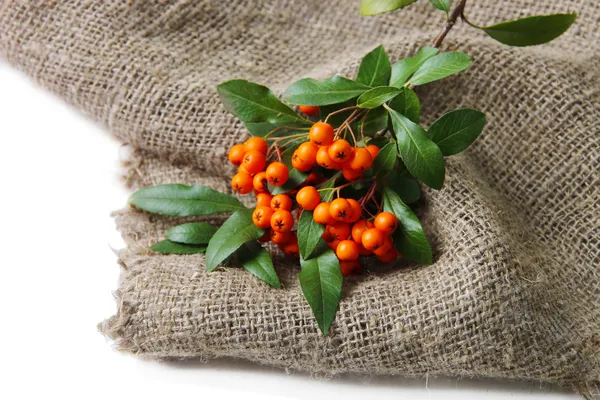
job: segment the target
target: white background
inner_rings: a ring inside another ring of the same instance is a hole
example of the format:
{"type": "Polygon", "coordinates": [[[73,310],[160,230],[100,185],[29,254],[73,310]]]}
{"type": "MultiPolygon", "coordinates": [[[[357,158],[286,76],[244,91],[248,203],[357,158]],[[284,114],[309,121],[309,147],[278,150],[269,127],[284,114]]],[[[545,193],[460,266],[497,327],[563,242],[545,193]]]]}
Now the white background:
{"type": "Polygon", "coordinates": [[[554,387],[537,383],[511,383],[488,380],[369,378],[353,375],[326,381],[315,380],[302,373],[287,374],[281,371],[235,360],[216,360],[205,364],[195,361],[168,363],[142,359],[116,352],[96,328],[98,322],[112,315],[116,308],[112,292],[116,288],[119,270],[112,248],[122,248],[122,242],[109,215],[111,211],[125,206],[128,193],[120,182],[119,154],[121,145],[99,126],[34,84],[21,74],[0,63],[0,231],[1,259],[0,297],[2,312],[0,327],[1,359],[0,399],[34,398],[38,399],[143,398],[186,399],[193,398],[244,399],[392,399],[479,399],[483,396],[494,399],[572,399],[578,396],[554,387]]]}

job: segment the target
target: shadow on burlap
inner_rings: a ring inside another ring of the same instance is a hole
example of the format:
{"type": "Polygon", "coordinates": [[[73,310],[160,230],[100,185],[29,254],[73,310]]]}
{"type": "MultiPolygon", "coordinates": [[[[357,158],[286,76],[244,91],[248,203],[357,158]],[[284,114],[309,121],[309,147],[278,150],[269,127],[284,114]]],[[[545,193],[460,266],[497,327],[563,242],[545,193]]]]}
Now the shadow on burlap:
{"type": "MultiPolygon", "coordinates": [[[[284,288],[273,290],[238,267],[205,274],[203,255],[171,256],[152,254],[145,248],[178,222],[125,208],[114,215],[128,247],[119,255],[123,270],[117,293],[118,313],[100,326],[121,350],[153,357],[236,357],[294,370],[330,375],[346,372],[416,376],[430,374],[536,380],[561,384],[590,397],[599,395],[600,371],[600,203],[600,123],[599,24],[600,6],[595,1],[567,0],[551,3],[528,0],[498,2],[489,0],[475,2],[468,9],[469,18],[481,24],[532,14],[578,10],[580,18],[565,36],[546,46],[518,49],[505,47],[464,26],[455,28],[445,46],[469,53],[475,62],[471,69],[455,77],[419,88],[424,122],[429,123],[448,110],[464,106],[482,109],[489,118],[483,135],[465,154],[447,158],[447,181],[443,191],[426,190],[419,211],[436,255],[432,266],[399,265],[387,270],[368,269],[364,274],[346,279],[340,310],[328,336],[321,337],[297,282],[298,265],[277,255],[274,260],[284,288]]],[[[382,42],[394,60],[412,54],[436,34],[442,18],[424,0],[394,15],[360,19],[357,1],[236,0],[223,7],[217,1],[42,2],[4,1],[0,9],[0,52],[7,61],[108,128],[111,133],[135,148],[127,167],[127,183],[133,188],[168,182],[204,184],[227,192],[232,169],[225,162],[226,149],[247,137],[242,125],[222,109],[214,90],[217,83],[235,76],[257,81],[280,91],[299,77],[323,78],[338,72],[353,74],[362,55],[382,42]]],[[[219,224],[222,215],[206,219],[219,224]]]]}

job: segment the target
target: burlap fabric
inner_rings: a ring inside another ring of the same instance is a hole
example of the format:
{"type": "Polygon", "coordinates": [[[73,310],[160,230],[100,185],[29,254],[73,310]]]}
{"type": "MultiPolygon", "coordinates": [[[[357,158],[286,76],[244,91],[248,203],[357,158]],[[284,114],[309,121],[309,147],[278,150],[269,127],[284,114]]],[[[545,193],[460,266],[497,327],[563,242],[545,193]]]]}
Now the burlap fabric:
{"type": "MultiPolygon", "coordinates": [[[[600,232],[600,145],[599,2],[586,0],[562,0],[558,2],[471,0],[467,15],[480,24],[526,15],[578,10],[580,17],[567,34],[548,46],[520,49],[505,47],[462,25],[453,30],[444,47],[459,47],[474,58],[473,68],[457,76],[419,89],[426,124],[450,109],[466,105],[486,111],[489,120],[482,136],[466,154],[448,158],[447,184],[442,191],[427,190],[419,211],[436,253],[432,266],[401,265],[383,271],[372,268],[363,275],[346,279],[340,309],[329,336],[321,337],[297,282],[298,266],[275,255],[283,289],[272,289],[240,269],[225,269],[206,275],[203,256],[163,256],[149,253],[145,248],[177,222],[128,209],[115,212],[118,227],[129,247],[121,253],[122,276],[118,291],[118,313],[100,326],[122,351],[157,357],[238,357],[285,368],[328,374],[350,372],[420,376],[436,374],[537,380],[569,386],[587,396],[597,395],[600,378],[600,232]]],[[[7,61],[108,128],[110,132],[136,149],[128,163],[127,182],[133,187],[169,182],[205,184],[226,191],[232,170],[225,162],[226,149],[247,135],[242,125],[222,109],[214,85],[229,78],[244,78],[266,84],[278,91],[303,76],[324,78],[336,72],[353,73],[361,56],[382,42],[394,60],[409,55],[436,35],[444,19],[425,0],[395,14],[372,18],[358,17],[358,0],[133,1],[3,2],[0,11],[0,51],[7,61]]]]}

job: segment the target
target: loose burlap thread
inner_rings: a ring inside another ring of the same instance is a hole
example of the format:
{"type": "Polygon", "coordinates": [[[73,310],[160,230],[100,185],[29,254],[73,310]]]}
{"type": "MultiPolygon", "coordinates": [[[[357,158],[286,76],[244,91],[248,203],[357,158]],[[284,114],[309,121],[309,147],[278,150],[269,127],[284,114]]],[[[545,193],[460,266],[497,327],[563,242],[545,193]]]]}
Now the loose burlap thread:
{"type": "MultiPolygon", "coordinates": [[[[563,37],[546,46],[518,49],[506,47],[463,25],[455,27],[444,46],[471,54],[474,66],[460,75],[419,88],[424,123],[429,123],[448,110],[465,106],[483,110],[489,118],[484,133],[466,153],[447,158],[447,180],[443,191],[426,190],[418,210],[435,252],[435,263],[429,267],[403,263],[388,269],[371,266],[361,275],[345,279],[342,303],[329,335],[321,337],[297,282],[298,263],[273,255],[284,288],[274,290],[237,267],[205,274],[203,255],[169,256],[150,253],[146,247],[179,221],[155,216],[127,208],[114,213],[128,248],[119,255],[123,269],[118,291],[118,313],[100,326],[121,350],[153,357],[237,357],[294,370],[331,375],[346,372],[419,376],[430,374],[536,380],[569,386],[586,396],[599,396],[600,375],[600,205],[600,100],[599,48],[600,5],[596,1],[564,0],[556,2],[486,0],[469,2],[468,16],[479,25],[526,15],[579,11],[578,21],[563,37]]],[[[361,56],[382,42],[394,60],[410,55],[436,35],[444,17],[423,0],[395,14],[371,18],[358,17],[358,1],[275,0],[231,1],[134,1],[84,1],[36,2],[4,1],[0,9],[0,52],[7,61],[93,118],[134,149],[127,166],[126,180],[132,188],[171,182],[207,185],[226,192],[232,169],[225,161],[226,149],[248,136],[242,125],[223,110],[214,91],[217,83],[232,78],[244,78],[266,84],[278,92],[300,77],[325,78],[335,73],[354,74],[361,56]]],[[[204,219],[219,224],[223,215],[204,219]]]]}

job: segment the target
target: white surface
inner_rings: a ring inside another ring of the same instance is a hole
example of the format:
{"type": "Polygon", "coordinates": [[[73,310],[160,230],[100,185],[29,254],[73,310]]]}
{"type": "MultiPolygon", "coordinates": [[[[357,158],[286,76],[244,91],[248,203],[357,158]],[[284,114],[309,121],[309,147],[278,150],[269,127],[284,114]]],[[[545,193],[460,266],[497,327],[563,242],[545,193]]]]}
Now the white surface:
{"type": "Polygon", "coordinates": [[[37,87],[21,74],[0,63],[0,167],[1,187],[0,192],[2,261],[0,299],[2,306],[0,337],[3,350],[0,356],[3,367],[0,399],[37,398],[87,399],[94,398],[176,398],[261,399],[421,399],[479,399],[483,396],[494,399],[566,399],[578,396],[547,385],[480,380],[373,378],[349,376],[320,382],[300,373],[288,375],[281,371],[234,360],[219,360],[203,364],[198,362],[160,363],[117,353],[97,330],[96,324],[116,311],[112,291],[116,288],[119,271],[111,246],[118,249],[123,245],[108,214],[126,203],[127,193],[120,182],[119,143],[107,135],[102,128],[47,92],[37,87]]]}

